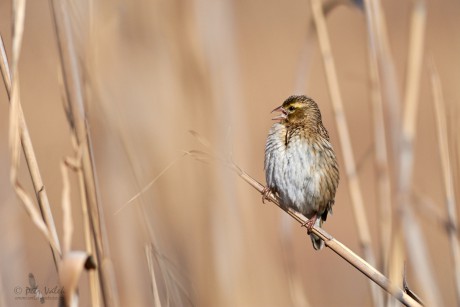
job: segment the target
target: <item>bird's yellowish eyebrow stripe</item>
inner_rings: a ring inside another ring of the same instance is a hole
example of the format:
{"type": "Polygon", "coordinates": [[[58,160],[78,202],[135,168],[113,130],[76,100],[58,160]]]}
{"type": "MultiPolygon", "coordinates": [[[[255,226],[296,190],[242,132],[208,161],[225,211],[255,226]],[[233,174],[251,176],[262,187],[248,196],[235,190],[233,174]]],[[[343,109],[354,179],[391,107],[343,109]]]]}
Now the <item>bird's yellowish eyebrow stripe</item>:
{"type": "Polygon", "coordinates": [[[296,102],[294,103],[292,103],[291,106],[294,106],[296,108],[300,108],[302,105],[302,103],[296,102]]]}

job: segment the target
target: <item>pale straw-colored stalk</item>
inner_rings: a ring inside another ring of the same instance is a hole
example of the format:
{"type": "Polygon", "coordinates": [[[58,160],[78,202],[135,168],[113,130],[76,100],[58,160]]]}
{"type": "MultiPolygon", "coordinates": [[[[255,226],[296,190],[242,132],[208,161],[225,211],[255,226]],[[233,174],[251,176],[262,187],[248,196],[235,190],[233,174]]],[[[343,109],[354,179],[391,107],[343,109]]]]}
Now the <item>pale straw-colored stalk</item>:
{"type": "MultiPolygon", "coordinates": [[[[78,153],[78,159],[72,167],[73,171],[76,173],[78,182],[79,196],[81,208],[83,224],[83,230],[85,246],[85,251],[90,255],[94,255],[95,251],[95,246],[92,238],[91,223],[88,211],[88,205],[86,196],[84,178],[81,165],[81,159],[82,149],[78,146],[75,134],[71,134],[71,143],[74,149],[74,151],[78,153]]],[[[96,270],[88,270],[89,287],[92,306],[100,306],[101,304],[100,292],[98,287],[99,283],[98,274],[96,270]]],[[[61,69],[58,73],[58,81],[61,92],[61,98],[65,107],[68,105],[67,96],[65,91],[65,87],[61,69]]]]}
{"type": "MultiPolygon", "coordinates": [[[[95,244],[93,240],[92,241],[91,223],[88,210],[88,206],[87,201],[85,196],[84,177],[82,172],[81,165],[75,170],[77,174],[78,180],[80,199],[82,211],[83,227],[84,233],[85,249],[88,254],[94,255],[95,249],[95,244]]],[[[101,306],[101,301],[100,292],[98,286],[100,282],[99,277],[96,270],[89,270],[88,273],[90,293],[91,298],[92,306],[101,306]]]]}
{"type": "Polygon", "coordinates": [[[26,1],[13,1],[13,17],[14,21],[13,26],[13,56],[11,73],[2,37],[0,35],[0,67],[7,94],[11,105],[10,112],[10,147],[12,151],[11,162],[12,160],[11,177],[11,181],[16,193],[24,204],[26,210],[33,222],[44,235],[50,243],[56,270],[58,267],[58,262],[61,257],[61,253],[60,246],[55,224],[46,190],[43,182],[25,118],[20,101],[19,92],[19,80],[18,67],[23,33],[26,1]],[[25,160],[27,164],[40,211],[38,214],[32,201],[20,184],[17,176],[19,165],[19,145],[21,145],[23,150],[25,160]]]}
{"type": "Polygon", "coordinates": [[[419,189],[415,187],[412,188],[412,193],[414,201],[418,208],[420,213],[424,215],[426,219],[431,220],[438,226],[443,229],[447,227],[448,223],[448,218],[446,218],[444,213],[442,209],[438,207],[434,200],[425,194],[419,189]]]}
{"type": "MultiPolygon", "coordinates": [[[[356,254],[343,244],[334,238],[323,229],[315,226],[312,230],[312,232],[322,239],[327,247],[369,278],[370,281],[376,284],[389,293],[403,304],[407,306],[419,306],[421,305],[407,295],[404,291],[396,286],[386,277],[367,262],[356,254]]],[[[245,181],[263,195],[265,191],[265,187],[233,163],[230,167],[245,181]]],[[[299,223],[304,226],[308,220],[305,216],[289,208],[284,208],[280,206],[278,198],[271,193],[266,198],[282,209],[299,223]]]]}
{"type": "Polygon", "coordinates": [[[381,81],[378,72],[378,66],[377,55],[374,48],[369,48],[369,65],[371,88],[371,101],[374,129],[375,163],[375,167],[377,186],[377,190],[378,218],[380,222],[379,228],[380,236],[380,253],[381,269],[384,274],[388,274],[388,265],[392,228],[392,213],[391,184],[385,132],[385,127],[383,107],[383,100],[381,88],[381,81]]]}
{"type": "Polygon", "coordinates": [[[444,98],[440,78],[434,62],[431,60],[430,73],[433,96],[433,100],[435,108],[437,130],[439,149],[443,174],[445,193],[445,200],[447,215],[447,228],[453,264],[453,274],[454,276],[457,304],[460,304],[460,247],[458,235],[458,226],[456,204],[453,179],[452,167],[449,152],[448,133],[448,129],[444,98]]]}
{"type": "Polygon", "coordinates": [[[145,253],[147,261],[147,265],[149,270],[149,274],[151,281],[151,289],[154,299],[154,306],[157,307],[161,307],[161,303],[159,295],[159,291],[157,285],[155,274],[154,265],[154,261],[153,257],[154,253],[152,244],[146,244],[145,247],[145,253]]]}
{"type": "Polygon", "coordinates": [[[62,288],[66,290],[61,295],[63,296],[64,302],[63,302],[66,307],[78,307],[79,295],[78,286],[82,272],[88,268],[86,264],[90,255],[87,251],[72,250],[72,238],[74,229],[73,224],[71,198],[71,188],[69,174],[69,169],[72,170],[79,168],[81,152],[82,151],[76,150],[76,157],[66,157],[61,163],[61,170],[63,187],[61,200],[63,216],[62,222],[63,236],[62,258],[59,264],[59,278],[62,288]]]}
{"type": "MultiPolygon", "coordinates": [[[[421,306],[421,305],[393,283],[384,275],[363,259],[356,254],[343,244],[334,238],[323,229],[315,226],[311,231],[325,242],[325,245],[342,258],[370,279],[368,280],[374,283],[386,291],[403,304],[407,306],[421,306]]],[[[281,206],[278,197],[271,192],[267,194],[267,188],[244,171],[229,158],[224,158],[219,156],[215,153],[211,153],[195,150],[185,152],[196,160],[205,163],[216,162],[224,165],[233,171],[262,195],[266,199],[272,202],[294,219],[304,228],[308,220],[307,218],[295,210],[281,206]]]]}
{"type": "Polygon", "coordinates": [[[399,185],[398,206],[400,222],[400,229],[404,238],[407,252],[409,256],[409,264],[414,268],[414,274],[423,294],[423,298],[428,306],[435,306],[442,305],[441,298],[439,292],[430,263],[428,253],[420,226],[414,215],[411,198],[411,191],[414,157],[413,151],[416,134],[416,124],[418,113],[420,82],[423,60],[424,43],[426,22],[426,7],[424,1],[415,1],[412,12],[410,30],[410,35],[406,81],[404,112],[402,127],[401,144],[401,150],[399,164],[399,185]]]}
{"type": "MultiPolygon", "coordinates": [[[[365,11],[370,60],[371,78],[373,79],[377,77],[380,84],[382,104],[383,117],[388,119],[388,124],[391,143],[391,149],[394,159],[398,159],[399,155],[400,125],[400,108],[402,101],[397,81],[397,74],[390,48],[389,41],[384,12],[380,0],[364,0],[364,13],[365,11]]],[[[400,229],[393,227],[390,236],[390,241],[389,254],[385,252],[385,240],[382,228],[380,229],[382,241],[382,257],[386,254],[389,256],[387,269],[390,279],[399,284],[403,283],[402,277],[404,253],[400,229]]],[[[389,197],[382,194],[384,186],[379,184],[379,206],[381,214],[385,214],[382,210],[382,197],[389,197]]],[[[381,145],[379,139],[376,139],[376,147],[381,145]]],[[[388,223],[382,222],[381,227],[387,227],[388,223]]],[[[388,299],[388,305],[392,304],[394,300],[388,299]]],[[[377,178],[379,182],[383,183],[383,178],[377,178]]],[[[376,154],[382,157],[381,152],[376,154]]],[[[379,111],[374,108],[374,113],[379,111]]],[[[381,261],[385,264],[385,258],[381,261]]],[[[385,219],[390,217],[381,216],[385,219]]],[[[391,203],[386,205],[391,207],[391,203]]],[[[389,173],[390,178],[391,180],[391,173],[389,173]]],[[[397,178],[393,178],[395,182],[397,178]]]]}
{"type": "Polygon", "coordinates": [[[402,103],[401,95],[398,83],[398,79],[393,57],[391,53],[384,12],[380,0],[364,0],[364,10],[365,14],[369,47],[376,56],[378,74],[381,85],[384,104],[389,122],[389,127],[392,144],[392,152],[394,157],[399,156],[400,120],[401,107],[402,103]]]}
{"type": "Polygon", "coordinates": [[[97,263],[102,301],[105,306],[118,306],[118,300],[112,264],[109,254],[107,234],[101,205],[98,198],[98,194],[96,176],[94,165],[93,151],[91,143],[91,135],[88,125],[84,99],[84,92],[81,79],[80,66],[78,62],[79,58],[75,47],[73,33],[71,26],[67,3],[55,0],[51,0],[50,3],[52,16],[58,44],[58,49],[61,62],[62,76],[66,95],[68,119],[78,145],[82,149],[81,164],[84,181],[85,193],[86,200],[88,207],[92,237],[95,248],[95,256],[97,263]]]}
{"type": "MultiPolygon", "coordinates": [[[[321,1],[317,0],[311,0],[311,5],[316,28],[325,71],[331,100],[335,116],[336,124],[343,155],[343,161],[348,181],[348,186],[352,204],[355,219],[358,231],[360,245],[361,245],[364,258],[370,265],[375,266],[376,262],[374,254],[372,250],[370,232],[365,210],[363,198],[356,167],[347,121],[344,111],[343,102],[340,90],[328,32],[324,15],[322,8],[321,1]]],[[[374,283],[370,283],[370,285],[373,301],[375,306],[383,306],[383,296],[374,283]]]]}

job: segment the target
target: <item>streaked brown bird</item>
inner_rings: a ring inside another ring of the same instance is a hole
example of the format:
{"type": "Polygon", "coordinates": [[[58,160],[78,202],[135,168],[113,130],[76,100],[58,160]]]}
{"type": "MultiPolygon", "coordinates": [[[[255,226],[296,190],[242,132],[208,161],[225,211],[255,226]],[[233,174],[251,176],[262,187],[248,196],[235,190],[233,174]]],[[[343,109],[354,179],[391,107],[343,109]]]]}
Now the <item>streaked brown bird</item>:
{"type": "MultiPolygon", "coordinates": [[[[322,123],[321,114],[317,104],[313,99],[302,96],[290,96],[280,107],[276,108],[271,112],[277,111],[281,113],[273,119],[277,121],[270,129],[265,148],[265,172],[268,189],[279,196],[281,206],[294,209],[309,219],[306,226],[309,232],[314,225],[320,227],[327,218],[328,213],[331,212],[339,180],[339,171],[335,153],[329,139],[328,133],[322,123]]],[[[310,234],[313,246],[317,250],[324,248],[324,242],[316,235],[310,234]]]]}

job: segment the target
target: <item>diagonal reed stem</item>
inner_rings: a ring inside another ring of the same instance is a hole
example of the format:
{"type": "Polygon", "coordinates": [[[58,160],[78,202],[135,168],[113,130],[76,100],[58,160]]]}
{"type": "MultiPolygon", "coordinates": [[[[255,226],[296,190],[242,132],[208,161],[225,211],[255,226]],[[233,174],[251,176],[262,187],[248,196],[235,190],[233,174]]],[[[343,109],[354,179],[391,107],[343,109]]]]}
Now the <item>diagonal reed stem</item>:
{"type": "MultiPolygon", "coordinates": [[[[396,299],[406,306],[422,306],[400,288],[396,286],[384,275],[363,259],[356,254],[343,244],[334,238],[323,229],[318,227],[313,227],[311,232],[318,236],[324,241],[326,246],[366,276],[372,281],[386,291],[396,299]]],[[[229,158],[224,159],[214,152],[210,154],[206,152],[195,150],[184,152],[196,160],[205,163],[216,160],[218,162],[223,164],[236,173],[247,183],[255,189],[266,199],[270,201],[284,211],[299,223],[302,227],[305,226],[308,220],[306,217],[290,208],[285,208],[280,205],[278,197],[272,193],[265,194],[267,188],[244,171],[229,158]]]]}
{"type": "MultiPolygon", "coordinates": [[[[311,231],[323,240],[326,246],[366,276],[373,282],[389,293],[403,304],[407,306],[422,306],[404,292],[401,288],[396,287],[390,280],[371,265],[329,234],[324,229],[314,226],[311,231]]],[[[241,169],[235,164],[233,162],[223,161],[227,166],[234,171],[246,182],[264,196],[265,186],[263,185],[241,169]]],[[[308,220],[306,217],[295,211],[289,208],[283,208],[280,204],[278,198],[271,193],[266,198],[284,211],[294,219],[302,226],[304,226],[308,220]]],[[[199,161],[205,161],[202,156],[201,152],[192,151],[187,153],[199,161]]]]}

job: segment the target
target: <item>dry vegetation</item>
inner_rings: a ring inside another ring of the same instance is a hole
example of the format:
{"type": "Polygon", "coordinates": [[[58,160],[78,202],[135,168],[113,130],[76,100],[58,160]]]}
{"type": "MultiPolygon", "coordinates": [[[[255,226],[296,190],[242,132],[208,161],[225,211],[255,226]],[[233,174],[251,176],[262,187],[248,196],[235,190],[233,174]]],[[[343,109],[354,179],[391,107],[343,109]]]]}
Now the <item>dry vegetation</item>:
{"type": "Polygon", "coordinates": [[[78,296],[80,306],[371,306],[418,305],[414,298],[417,294],[427,307],[460,305],[460,255],[456,200],[459,196],[460,141],[458,135],[460,62],[459,3],[455,1],[364,1],[363,7],[349,1],[216,1],[33,1],[0,1],[0,31],[4,44],[0,61],[4,84],[0,104],[0,234],[0,306],[58,306],[58,289],[65,288],[63,305],[72,306],[78,296]],[[314,229],[329,248],[315,253],[301,225],[306,219],[291,211],[285,212],[267,202],[261,205],[264,142],[271,122],[269,112],[292,93],[305,93],[318,101],[338,156],[342,174],[333,214],[324,225],[326,231],[314,229]]]}

